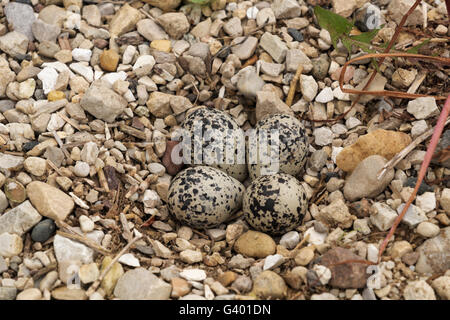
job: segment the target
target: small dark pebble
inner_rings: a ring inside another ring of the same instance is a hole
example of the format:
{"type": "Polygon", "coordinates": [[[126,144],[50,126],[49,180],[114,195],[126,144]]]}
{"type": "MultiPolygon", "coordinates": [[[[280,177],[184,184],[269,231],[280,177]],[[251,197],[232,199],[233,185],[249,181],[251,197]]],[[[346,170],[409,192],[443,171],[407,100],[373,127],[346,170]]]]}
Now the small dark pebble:
{"type": "MultiPolygon", "coordinates": [[[[426,192],[434,192],[433,188],[427,184],[426,184],[423,180],[419,188],[418,193],[420,195],[426,192]]],[[[404,187],[409,187],[414,188],[417,181],[417,178],[415,177],[409,177],[404,184],[404,187]]]]}
{"type": "Polygon", "coordinates": [[[31,237],[33,241],[42,243],[48,240],[54,233],[56,229],[56,226],[53,220],[49,219],[45,219],[38,223],[33,229],[31,233],[31,237]]]}
{"type": "Polygon", "coordinates": [[[107,165],[106,165],[103,170],[109,187],[112,190],[118,190],[119,183],[119,179],[117,177],[115,168],[111,166],[107,165]]]}
{"type": "Polygon", "coordinates": [[[327,172],[325,178],[325,180],[323,181],[327,182],[332,178],[334,177],[339,178],[339,174],[336,172],[327,172]]]}
{"type": "Polygon", "coordinates": [[[154,251],[152,247],[148,246],[141,245],[137,245],[135,248],[141,253],[149,256],[154,255],[154,251]]]}
{"type": "Polygon", "coordinates": [[[299,30],[292,28],[288,28],[287,30],[289,35],[291,35],[294,39],[296,41],[300,42],[304,41],[304,39],[303,35],[299,30]]]}
{"type": "Polygon", "coordinates": [[[308,270],[306,274],[307,283],[309,287],[315,287],[320,286],[322,285],[319,278],[314,270],[308,270]]]}
{"type": "Polygon", "coordinates": [[[366,25],[363,21],[359,21],[359,20],[355,22],[355,26],[362,32],[366,32],[369,31],[369,30],[366,25]]]}
{"type": "Polygon", "coordinates": [[[37,141],[32,141],[24,143],[23,148],[22,148],[24,152],[27,152],[34,148],[38,143],[39,145],[39,142],[37,141]]]}

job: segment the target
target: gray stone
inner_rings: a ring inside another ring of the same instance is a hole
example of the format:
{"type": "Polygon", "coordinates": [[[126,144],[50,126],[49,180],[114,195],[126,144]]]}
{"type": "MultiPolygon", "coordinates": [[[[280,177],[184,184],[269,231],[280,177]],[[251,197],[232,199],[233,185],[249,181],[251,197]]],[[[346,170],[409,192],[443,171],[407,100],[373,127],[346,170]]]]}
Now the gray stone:
{"type": "MultiPolygon", "coordinates": [[[[410,227],[412,228],[416,226],[420,223],[428,220],[428,219],[425,213],[418,207],[412,204],[411,204],[402,220],[402,222],[406,224],[410,227]]],[[[400,214],[404,208],[405,204],[401,204],[397,209],[397,213],[400,214]]]]}
{"type": "Polygon", "coordinates": [[[439,235],[431,239],[426,240],[417,250],[419,254],[419,258],[417,262],[416,267],[417,272],[421,273],[430,274],[436,274],[443,273],[450,269],[450,227],[445,227],[439,235]]]}
{"type": "Polygon", "coordinates": [[[136,25],[137,27],[137,31],[145,38],[150,41],[157,40],[165,40],[169,39],[169,37],[167,33],[157,24],[152,20],[150,19],[144,19],[139,21],[136,25]]]}
{"type": "Polygon", "coordinates": [[[32,6],[23,3],[17,2],[10,2],[5,6],[4,10],[8,23],[12,26],[12,30],[19,32],[27,36],[30,41],[34,40],[33,34],[31,29],[32,23],[36,20],[32,6]]]}
{"type": "Polygon", "coordinates": [[[378,180],[377,176],[380,171],[387,162],[385,158],[378,155],[374,155],[364,159],[357,166],[347,179],[344,188],[344,195],[347,200],[354,201],[363,198],[369,198],[374,197],[384,191],[394,177],[394,169],[388,170],[382,179],[378,180]]]}
{"type": "Polygon", "coordinates": [[[372,224],[376,226],[379,230],[384,231],[385,231],[389,230],[392,226],[397,216],[396,212],[390,207],[384,203],[380,203],[376,202],[378,203],[374,203],[372,207],[373,213],[370,217],[370,220],[372,224]]]}
{"type": "Polygon", "coordinates": [[[255,113],[257,121],[261,120],[264,116],[272,114],[283,114],[294,115],[293,111],[282,101],[275,92],[271,91],[258,91],[257,94],[257,98],[256,109],[255,113]]]}
{"type": "Polygon", "coordinates": [[[30,201],[27,200],[9,211],[1,216],[0,217],[0,234],[5,232],[14,233],[20,236],[27,232],[40,221],[42,217],[35,208],[31,205],[30,201]]]}
{"type": "Polygon", "coordinates": [[[301,8],[297,1],[293,0],[276,0],[272,3],[271,7],[277,19],[292,18],[299,17],[301,14],[301,8]]]}
{"type": "Polygon", "coordinates": [[[26,35],[16,31],[7,33],[6,35],[0,37],[0,49],[8,54],[12,57],[22,56],[26,54],[28,47],[28,43],[29,41],[26,35]]]}
{"type": "Polygon", "coordinates": [[[3,300],[15,300],[17,293],[17,289],[14,287],[0,287],[0,301],[3,300]]]}
{"type": "Polygon", "coordinates": [[[265,83],[256,73],[253,68],[249,68],[240,72],[238,75],[238,79],[237,86],[239,92],[245,96],[251,98],[256,98],[257,94],[263,87],[265,83]]]}
{"type": "Polygon", "coordinates": [[[70,260],[74,261],[78,261],[84,264],[89,264],[93,262],[94,253],[93,249],[90,248],[79,242],[68,239],[57,234],[54,238],[53,243],[55,255],[58,262],[59,263],[70,260]]]}
{"type": "Polygon", "coordinates": [[[21,237],[16,234],[12,234],[7,232],[0,234],[0,256],[7,257],[11,257],[19,255],[22,252],[23,248],[23,242],[21,237]]]}
{"type": "Polygon", "coordinates": [[[266,31],[260,39],[260,47],[264,49],[277,63],[281,63],[285,60],[288,49],[286,45],[279,37],[266,31]]]}
{"type": "Polygon", "coordinates": [[[439,114],[439,110],[436,104],[436,100],[432,97],[421,97],[416,99],[415,99],[408,102],[407,111],[412,114],[415,118],[419,120],[428,118],[439,114]]]}
{"type": "Polygon", "coordinates": [[[171,293],[172,287],[171,285],[163,281],[144,268],[138,268],[126,272],[118,281],[114,291],[114,295],[121,300],[165,300],[169,299],[171,293]]]}
{"type": "MultiPolygon", "coordinates": [[[[392,0],[387,8],[389,16],[394,20],[397,25],[399,24],[402,19],[404,15],[413,5],[415,1],[413,0],[392,0]]],[[[422,8],[418,5],[406,21],[405,26],[411,26],[420,25],[424,22],[422,8]]]]}
{"type": "Polygon", "coordinates": [[[127,106],[127,101],[122,97],[112,90],[110,89],[101,82],[94,82],[91,86],[86,92],[80,102],[80,106],[85,110],[97,118],[105,121],[109,123],[115,121],[116,117],[120,115],[124,110],[127,106]]]}
{"type": "Polygon", "coordinates": [[[245,60],[250,58],[254,53],[256,49],[258,43],[258,39],[254,37],[250,36],[244,41],[245,37],[239,37],[233,40],[232,44],[237,44],[238,42],[238,45],[234,45],[231,49],[232,53],[236,55],[241,60],[245,60]]]}
{"type": "Polygon", "coordinates": [[[170,13],[166,13],[159,16],[157,20],[163,28],[171,37],[175,39],[179,39],[185,34],[189,31],[190,25],[186,17],[183,13],[179,12],[174,12],[170,13]]]}
{"type": "MultiPolygon", "coordinates": [[[[296,72],[296,69],[297,71],[299,65],[303,65],[303,69],[302,73],[308,73],[313,69],[313,65],[311,61],[308,57],[302,50],[298,49],[292,49],[287,51],[286,56],[286,71],[291,72],[296,72]]],[[[317,93],[317,88],[316,91],[317,93]]]]}

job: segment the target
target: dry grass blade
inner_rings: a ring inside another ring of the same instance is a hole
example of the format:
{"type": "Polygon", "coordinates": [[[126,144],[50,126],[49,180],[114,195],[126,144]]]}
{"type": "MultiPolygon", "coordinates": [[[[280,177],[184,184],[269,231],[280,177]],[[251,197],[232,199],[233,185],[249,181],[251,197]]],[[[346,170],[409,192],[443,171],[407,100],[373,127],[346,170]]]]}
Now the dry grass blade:
{"type": "MultiPolygon", "coordinates": [[[[358,94],[367,94],[381,96],[386,96],[398,98],[402,98],[413,99],[421,97],[428,97],[431,95],[421,94],[417,94],[405,92],[397,91],[389,91],[385,90],[379,91],[366,91],[367,84],[363,90],[349,89],[343,87],[344,79],[345,72],[349,64],[355,62],[365,59],[370,58],[376,58],[397,57],[412,58],[426,60],[430,60],[437,63],[447,64],[450,65],[450,58],[439,57],[429,56],[419,54],[401,53],[375,53],[373,54],[369,54],[359,57],[350,60],[345,63],[342,69],[339,80],[339,84],[341,91],[345,93],[358,94]]],[[[435,96],[434,98],[437,100],[444,100],[448,97],[444,96],[435,96]]]]}

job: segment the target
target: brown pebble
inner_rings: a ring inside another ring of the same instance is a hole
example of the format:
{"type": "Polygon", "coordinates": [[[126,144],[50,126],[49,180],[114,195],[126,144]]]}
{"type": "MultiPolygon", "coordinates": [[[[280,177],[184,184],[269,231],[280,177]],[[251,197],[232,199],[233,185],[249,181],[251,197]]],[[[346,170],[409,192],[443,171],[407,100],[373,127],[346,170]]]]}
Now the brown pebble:
{"type": "Polygon", "coordinates": [[[93,42],[94,46],[100,49],[103,49],[108,46],[108,41],[104,39],[94,39],[93,42]]]}
{"type": "Polygon", "coordinates": [[[167,141],[166,145],[166,149],[162,159],[162,163],[165,167],[167,171],[167,173],[173,176],[177,174],[183,167],[184,165],[183,163],[179,164],[174,164],[172,161],[171,155],[173,148],[180,142],[176,141],[167,141]]]}

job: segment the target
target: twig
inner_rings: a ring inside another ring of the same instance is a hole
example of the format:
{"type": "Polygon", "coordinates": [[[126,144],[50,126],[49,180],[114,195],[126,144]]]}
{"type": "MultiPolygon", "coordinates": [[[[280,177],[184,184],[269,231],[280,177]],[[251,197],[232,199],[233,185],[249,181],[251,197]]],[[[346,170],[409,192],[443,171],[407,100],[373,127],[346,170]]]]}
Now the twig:
{"type": "MultiPolygon", "coordinates": [[[[384,165],[381,172],[378,174],[377,179],[379,180],[383,178],[387,171],[391,169],[407,155],[421,143],[425,140],[430,136],[432,135],[436,128],[437,127],[433,127],[417,138],[401,151],[384,165]]],[[[449,119],[444,123],[444,128],[449,122],[450,124],[450,119],[449,119]]]]}
{"type": "Polygon", "coordinates": [[[126,217],[124,213],[122,211],[119,215],[120,221],[122,225],[123,229],[123,236],[129,243],[132,239],[132,234],[128,225],[128,222],[126,217]]]}
{"type": "Polygon", "coordinates": [[[395,221],[388,234],[382,243],[379,250],[378,261],[380,261],[383,253],[389,241],[392,236],[405,215],[409,207],[414,200],[417,193],[425,176],[428,167],[431,161],[434,152],[438,143],[443,130],[445,125],[445,123],[450,111],[450,94],[445,103],[438,120],[436,126],[426,153],[419,172],[415,187],[404,207],[402,211],[398,216],[395,221]]]}
{"type": "MultiPolygon", "coordinates": [[[[339,84],[341,91],[345,93],[358,94],[367,94],[381,96],[388,96],[398,98],[404,98],[413,99],[421,97],[429,97],[431,95],[410,93],[398,91],[389,91],[385,90],[379,91],[366,91],[367,84],[362,90],[350,89],[343,87],[344,77],[347,66],[351,63],[361,60],[369,58],[380,58],[380,57],[384,60],[385,57],[400,57],[420,59],[429,60],[439,63],[450,64],[450,58],[432,56],[428,56],[419,54],[401,53],[376,53],[374,54],[369,54],[359,57],[350,60],[345,63],[342,69],[339,80],[339,84]]],[[[444,100],[448,97],[444,96],[432,96],[437,100],[444,100]]]]}
{"type": "Polygon", "coordinates": [[[286,104],[290,107],[292,104],[295,94],[296,89],[297,87],[297,83],[299,83],[300,85],[301,74],[303,70],[303,67],[300,63],[293,78],[291,82],[288,94],[286,101],[286,104]]]}
{"type": "Polygon", "coordinates": [[[142,238],[142,236],[137,236],[131,240],[115,257],[111,262],[103,271],[100,275],[98,279],[90,286],[86,293],[88,297],[94,293],[97,289],[103,279],[113,266],[120,258],[123,254],[125,254],[136,241],[142,238]]]}
{"type": "Polygon", "coordinates": [[[64,154],[67,157],[65,158],[70,158],[70,155],[64,146],[64,144],[58,134],[54,130],[51,132],[56,141],[64,154]]]}
{"type": "Polygon", "coordinates": [[[79,131],[82,131],[79,125],[77,124],[66,116],[61,112],[58,112],[57,115],[66,122],[68,123],[79,131]]]}

